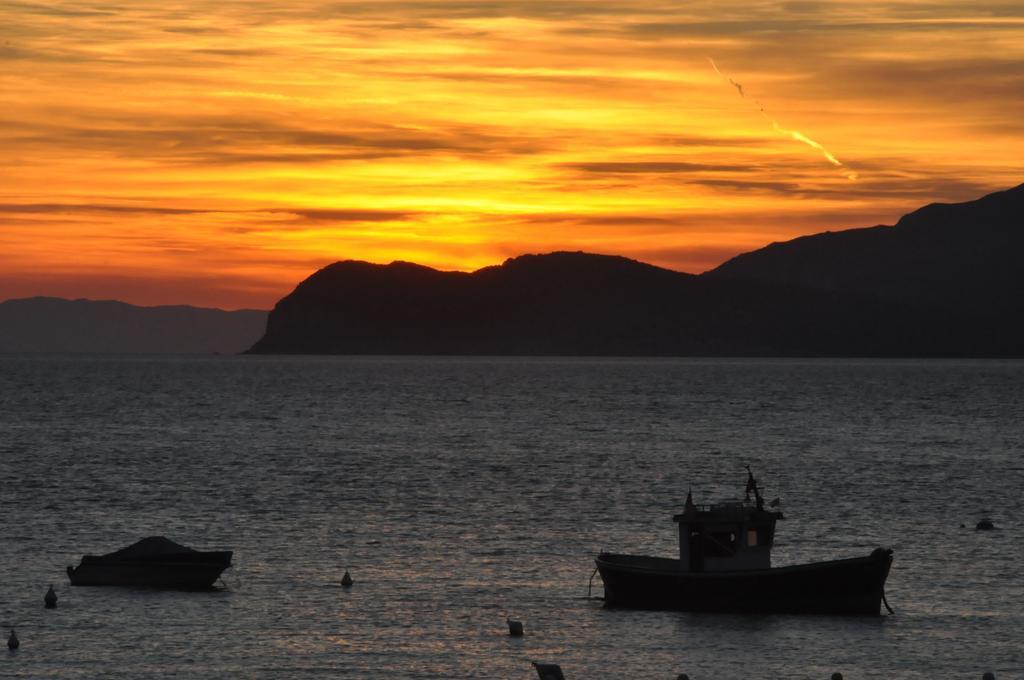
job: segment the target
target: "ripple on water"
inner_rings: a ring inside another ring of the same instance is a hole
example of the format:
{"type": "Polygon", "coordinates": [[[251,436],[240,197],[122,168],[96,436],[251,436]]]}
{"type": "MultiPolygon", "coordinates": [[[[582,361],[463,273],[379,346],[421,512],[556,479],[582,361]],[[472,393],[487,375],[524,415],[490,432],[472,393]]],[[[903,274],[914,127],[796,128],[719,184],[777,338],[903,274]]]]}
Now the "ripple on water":
{"type": "Polygon", "coordinates": [[[1019,577],[1024,441],[1024,363],[1014,362],[475,359],[441,358],[41,357],[0,357],[0,502],[7,530],[0,535],[6,577],[0,580],[0,625],[17,626],[24,647],[0,667],[0,674],[34,678],[210,676],[289,677],[531,677],[530,660],[560,662],[569,677],[749,677],[824,678],[836,670],[855,678],[972,677],[989,668],[1006,677],[1021,673],[1024,585],[1019,577]],[[787,520],[780,524],[776,564],[864,553],[881,544],[897,550],[886,595],[898,614],[876,619],[610,611],[585,598],[595,553],[602,549],[671,555],[677,546],[672,516],[692,486],[697,502],[734,497],[744,483],[746,462],[754,466],[770,497],[781,496],[787,520]],[[104,553],[156,533],[198,548],[235,550],[227,591],[197,594],[68,587],[63,569],[87,552],[104,553]],[[503,623],[510,614],[526,623],[526,637],[511,640],[503,623]],[[60,609],[45,612],[40,599],[51,581],[57,586],[60,609]],[[1004,529],[996,533],[970,530],[982,511],[1004,529]],[[346,567],[357,581],[350,590],[338,586],[346,567]]]}

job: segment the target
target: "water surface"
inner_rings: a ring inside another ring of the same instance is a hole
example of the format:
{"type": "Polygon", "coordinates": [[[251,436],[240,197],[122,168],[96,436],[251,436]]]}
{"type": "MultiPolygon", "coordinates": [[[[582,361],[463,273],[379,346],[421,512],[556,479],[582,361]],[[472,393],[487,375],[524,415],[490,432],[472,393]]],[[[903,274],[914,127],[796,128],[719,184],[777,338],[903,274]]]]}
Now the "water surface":
{"type": "Polygon", "coordinates": [[[1024,675],[1021,560],[1024,474],[1024,363],[995,361],[873,361],[424,358],[125,357],[0,356],[0,564],[0,626],[17,626],[23,647],[0,659],[0,675],[31,678],[160,677],[530,678],[530,660],[558,662],[570,678],[752,678],[825,678],[838,669],[848,678],[976,678],[991,669],[1001,678],[1024,675]],[[881,545],[896,550],[886,594],[897,614],[875,619],[802,616],[750,616],[607,610],[586,595],[595,553],[603,550],[672,556],[677,548],[672,520],[691,486],[697,503],[737,498],[745,480],[744,464],[752,464],[770,498],[780,496],[787,519],[778,526],[775,565],[862,555],[881,545]],[[224,591],[198,594],[69,587],[64,570],[84,553],[108,552],[155,533],[201,549],[234,549],[236,558],[224,591]],[[527,636],[512,640],[503,625],[507,614],[526,622],[527,636]],[[42,597],[52,581],[61,599],[57,611],[43,610],[42,597]],[[986,514],[1001,528],[991,533],[970,530],[986,514]],[[338,585],[346,567],[357,582],[348,592],[338,585]]]}

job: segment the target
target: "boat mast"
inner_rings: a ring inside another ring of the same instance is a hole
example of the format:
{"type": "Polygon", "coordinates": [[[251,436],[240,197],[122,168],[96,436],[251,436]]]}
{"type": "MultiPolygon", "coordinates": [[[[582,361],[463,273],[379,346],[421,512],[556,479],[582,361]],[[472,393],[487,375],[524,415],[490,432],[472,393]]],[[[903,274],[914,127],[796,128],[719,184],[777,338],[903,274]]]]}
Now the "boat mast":
{"type": "Polygon", "coordinates": [[[756,506],[758,510],[763,510],[764,502],[759,489],[755,478],[752,473],[749,465],[744,465],[748,473],[748,479],[746,485],[746,501],[750,502],[750,494],[752,490],[755,495],[756,506]]]}

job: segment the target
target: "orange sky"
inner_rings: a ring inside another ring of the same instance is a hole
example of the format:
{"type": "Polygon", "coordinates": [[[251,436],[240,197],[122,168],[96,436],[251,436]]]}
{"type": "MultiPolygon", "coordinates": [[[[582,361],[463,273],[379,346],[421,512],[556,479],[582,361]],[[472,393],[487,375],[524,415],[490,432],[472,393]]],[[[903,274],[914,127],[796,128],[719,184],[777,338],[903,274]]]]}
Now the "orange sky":
{"type": "Polygon", "coordinates": [[[440,268],[470,270],[522,253],[565,249],[620,254],[682,271],[701,272],[740,252],[809,232],[887,222],[926,202],[964,200],[1024,182],[1024,4],[900,1],[779,2],[540,0],[343,0],[199,2],[6,0],[0,14],[0,299],[38,295],[121,299],[133,303],[267,308],[317,268],[339,259],[408,260],[440,268]],[[842,164],[837,166],[793,131],[820,145],[842,164]]]}

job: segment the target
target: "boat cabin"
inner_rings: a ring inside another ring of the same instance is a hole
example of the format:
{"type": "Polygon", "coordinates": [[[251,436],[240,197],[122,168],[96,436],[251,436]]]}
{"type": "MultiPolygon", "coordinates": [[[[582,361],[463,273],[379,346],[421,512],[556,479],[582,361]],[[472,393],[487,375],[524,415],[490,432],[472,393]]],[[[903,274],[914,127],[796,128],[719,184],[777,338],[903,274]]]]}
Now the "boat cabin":
{"type": "Polygon", "coordinates": [[[784,518],[780,511],[765,510],[763,500],[751,474],[748,479],[746,501],[706,505],[693,504],[692,494],[688,494],[684,512],[672,517],[679,526],[679,554],[682,571],[693,573],[767,569],[771,567],[770,552],[773,544],[776,521],[784,518]],[[756,499],[751,503],[748,496],[752,490],[756,499]]]}

